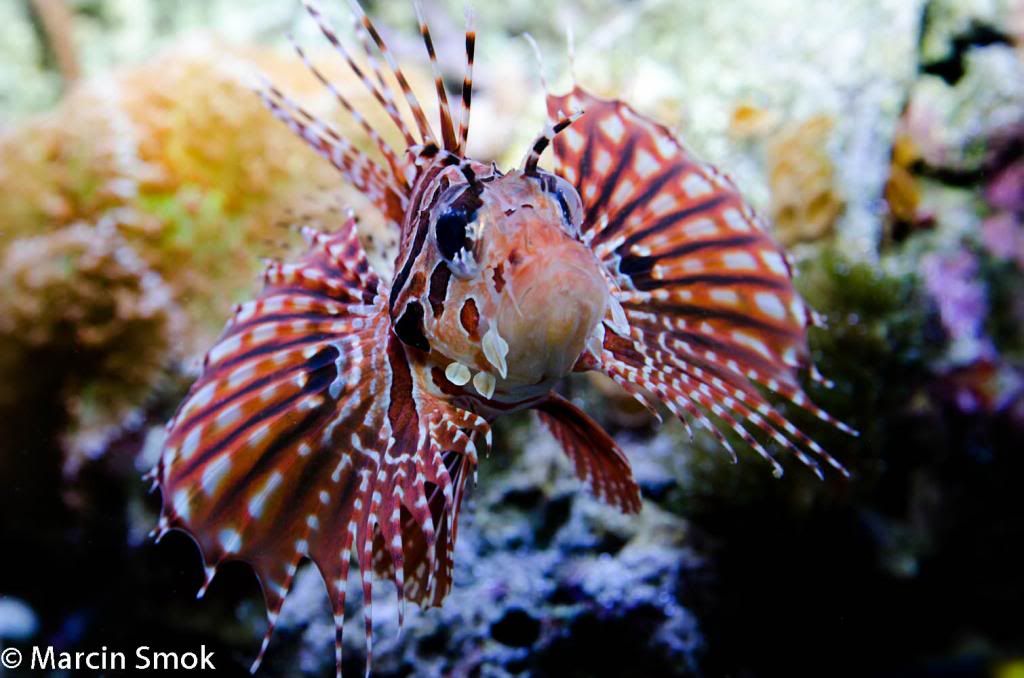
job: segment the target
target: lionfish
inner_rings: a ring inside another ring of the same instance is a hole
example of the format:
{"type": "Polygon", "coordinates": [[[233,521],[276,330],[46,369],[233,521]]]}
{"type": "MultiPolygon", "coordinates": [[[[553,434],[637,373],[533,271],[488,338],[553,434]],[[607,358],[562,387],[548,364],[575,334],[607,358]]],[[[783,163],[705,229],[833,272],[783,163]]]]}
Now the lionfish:
{"type": "Polygon", "coordinates": [[[599,371],[657,414],[658,400],[689,427],[691,419],[706,429],[736,458],[720,427],[733,431],[781,475],[782,467],[755,434],[789,451],[821,477],[818,459],[845,475],[846,469],[768,403],[765,388],[844,431],[854,432],[809,401],[796,378],[803,367],[820,380],[809,359],[805,331],[816,318],[795,292],[788,260],[728,176],[696,159],[667,129],[620,101],[600,99],[577,85],[565,96],[545,93],[549,122],[517,168],[506,172],[466,156],[476,34],[468,11],[460,114],[457,129],[428,28],[418,5],[419,28],[434,75],[441,131],[438,137],[388,46],[357,0],[349,0],[366,61],[356,61],[313,0],[303,0],[307,13],[405,139],[405,153],[398,153],[294,42],[298,56],[380,151],[376,161],[270,83],[259,88],[266,105],[369,199],[399,239],[393,280],[387,281],[370,266],[351,215],[332,232],[303,231],[309,247],[296,262],[268,264],[261,296],[237,307],[221,337],[205,358],[200,376],[168,425],[166,444],[152,477],[163,496],[158,536],[176,528],[191,534],[203,553],[206,591],[219,563],[229,558],[249,561],[259,577],[268,613],[268,628],[252,670],[258,669],[301,560],[312,560],[326,583],[336,622],[336,660],[340,675],[346,588],[352,555],[361,574],[368,672],[372,655],[372,581],[374,572],[397,586],[400,624],[405,601],[438,607],[452,587],[453,549],[466,482],[491,442],[490,422],[506,413],[533,408],[596,497],[629,513],[641,510],[641,496],[624,453],[601,427],[553,388],[570,372],[599,371]],[[385,72],[397,85],[416,128],[407,126],[385,72]],[[542,170],[537,161],[552,145],[555,172],[542,170]]]}

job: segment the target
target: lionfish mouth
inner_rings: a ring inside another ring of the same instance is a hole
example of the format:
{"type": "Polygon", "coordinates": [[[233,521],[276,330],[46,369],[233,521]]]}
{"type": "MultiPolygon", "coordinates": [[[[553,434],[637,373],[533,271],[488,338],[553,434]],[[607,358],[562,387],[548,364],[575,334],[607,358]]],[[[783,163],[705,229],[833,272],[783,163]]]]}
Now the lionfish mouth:
{"type": "Polygon", "coordinates": [[[507,386],[533,385],[559,378],[570,370],[582,352],[588,339],[605,314],[609,298],[608,285],[593,254],[578,242],[567,240],[520,268],[511,280],[499,305],[496,319],[499,331],[509,344],[508,375],[504,381],[507,386]]]}

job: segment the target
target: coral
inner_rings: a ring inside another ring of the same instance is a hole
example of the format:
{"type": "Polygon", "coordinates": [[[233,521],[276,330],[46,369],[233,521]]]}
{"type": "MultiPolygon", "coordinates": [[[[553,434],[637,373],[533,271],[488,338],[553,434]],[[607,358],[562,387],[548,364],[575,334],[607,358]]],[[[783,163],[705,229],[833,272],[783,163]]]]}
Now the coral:
{"type": "Polygon", "coordinates": [[[797,242],[818,240],[830,233],[843,209],[845,200],[838,193],[834,164],[828,152],[828,145],[834,122],[826,116],[815,116],[801,123],[789,125],[772,138],[767,148],[769,180],[772,192],[771,216],[776,235],[783,244],[790,245],[797,242]]]}
{"type": "Polygon", "coordinates": [[[938,392],[958,412],[975,416],[996,413],[1009,410],[1024,399],[1024,372],[993,360],[981,359],[966,366],[952,369],[940,376],[938,392]]]}
{"type": "Polygon", "coordinates": [[[922,144],[927,142],[929,126],[916,107],[908,107],[898,127],[892,150],[888,178],[883,192],[888,209],[887,235],[893,240],[902,240],[906,233],[930,226],[935,215],[924,206],[924,187],[916,171],[923,160],[922,144]]]}
{"type": "Polygon", "coordinates": [[[924,287],[937,306],[942,323],[953,346],[952,354],[955,364],[966,364],[991,353],[992,347],[982,330],[988,311],[985,286],[978,276],[978,260],[972,253],[964,249],[948,254],[931,253],[922,260],[921,265],[924,287]]]}
{"type": "Polygon", "coordinates": [[[1024,271],[1024,227],[1014,215],[1006,213],[1000,213],[986,219],[982,225],[982,241],[988,252],[996,258],[1014,261],[1018,268],[1024,271]]]}
{"type": "Polygon", "coordinates": [[[133,130],[136,155],[149,172],[139,178],[139,194],[116,215],[122,231],[147,261],[167,279],[206,335],[219,324],[231,302],[252,291],[261,254],[283,254],[290,233],[280,225],[286,210],[301,204],[304,190],[327,183],[333,176],[332,169],[265,111],[262,104],[251,90],[238,56],[217,43],[202,41],[188,44],[115,76],[120,98],[117,104],[133,130]]]}
{"type": "Polygon", "coordinates": [[[94,221],[106,212],[137,197],[139,179],[147,175],[147,169],[136,155],[135,132],[127,118],[117,106],[117,89],[110,81],[102,81],[89,88],[77,90],[58,109],[29,120],[0,134],[0,212],[4,216],[4,227],[0,232],[0,248],[19,237],[63,227],[78,221],[94,221]]]}
{"type": "Polygon", "coordinates": [[[985,191],[986,199],[993,208],[1019,215],[1024,215],[1024,122],[1020,122],[1000,130],[994,135],[989,144],[989,156],[985,166],[985,170],[988,181],[985,191]]]}
{"type": "MultiPolygon", "coordinates": [[[[189,347],[196,351],[217,331],[232,302],[248,294],[254,286],[261,255],[284,255],[293,238],[286,226],[317,218],[325,228],[338,220],[336,204],[348,200],[361,207],[358,197],[344,192],[334,169],[272,117],[250,88],[251,72],[245,53],[206,39],[188,42],[141,65],[83,83],[56,110],[12,128],[0,138],[0,213],[6,217],[0,248],[18,237],[56,230],[81,221],[112,224],[150,266],[164,277],[191,316],[189,347]],[[320,208],[327,201],[331,212],[320,208]]],[[[270,53],[251,59],[288,90],[309,91],[317,84],[297,59],[282,59],[270,53]]],[[[352,121],[346,133],[356,137],[352,121]]],[[[369,218],[368,230],[379,221],[369,218]]]]}
{"type": "Polygon", "coordinates": [[[947,75],[956,73],[959,66],[956,62],[964,52],[974,46],[981,46],[1003,41],[1008,37],[1003,32],[1008,30],[1013,36],[1017,15],[1021,10],[1019,0],[930,0],[927,5],[924,27],[921,38],[920,50],[922,62],[934,70],[940,70],[947,75]]]}
{"type": "Polygon", "coordinates": [[[982,242],[990,254],[998,259],[1014,261],[1019,270],[1024,271],[1024,122],[1002,130],[991,142],[985,172],[988,182],[985,188],[985,198],[993,212],[982,224],[982,242]]]}
{"type": "Polygon", "coordinates": [[[916,220],[920,199],[919,191],[914,178],[909,169],[915,158],[910,142],[904,138],[898,138],[894,146],[892,165],[890,171],[890,176],[885,189],[885,195],[891,214],[898,220],[904,222],[912,222],[916,220]]]}
{"type": "Polygon", "coordinates": [[[1016,44],[1019,51],[1024,55],[1024,1],[1020,0],[1010,0],[1009,17],[1008,15],[1007,26],[1016,44]]]}
{"type": "Polygon", "coordinates": [[[4,421],[31,432],[33,417],[61,419],[47,407],[52,402],[71,418],[69,446],[72,452],[91,454],[101,448],[107,434],[136,409],[157,380],[180,339],[181,319],[169,288],[111,228],[77,224],[50,234],[21,239],[9,246],[0,262],[0,285],[6,292],[0,300],[0,405],[4,421]]]}
{"type": "Polygon", "coordinates": [[[733,109],[729,125],[729,134],[737,139],[742,140],[759,138],[772,131],[778,125],[778,116],[769,111],[749,103],[742,103],[733,109]]]}
{"type": "Polygon", "coordinates": [[[1019,122],[1024,105],[1024,63],[1013,49],[1005,45],[996,44],[969,49],[963,56],[964,74],[952,84],[937,75],[926,75],[915,82],[910,95],[910,106],[916,119],[921,120],[914,127],[922,132],[914,136],[928,165],[963,172],[975,171],[985,163],[988,140],[995,137],[1003,128],[1019,122]]]}
{"type": "MultiPolygon", "coordinates": [[[[502,421],[461,524],[455,587],[443,610],[408,611],[399,635],[393,586],[375,590],[375,675],[801,675],[844,659],[843,673],[1019,672],[1022,526],[1018,518],[1024,412],[1020,156],[1022,0],[853,0],[843,3],[747,0],[695,3],[590,0],[554,19],[544,3],[477,3],[479,36],[471,147],[475,156],[515,165],[543,122],[538,67],[518,34],[529,29],[541,45],[552,91],[569,83],[563,25],[576,29],[574,76],[582,84],[631,102],[677,131],[696,154],[728,169],[763,214],[779,211],[790,242],[817,241],[797,249],[800,291],[829,325],[809,332],[813,358],[836,387],[807,383],[810,397],[863,434],[850,439],[781,401],[780,408],[853,471],[853,479],[818,481],[792,467],[778,481],[743,447],[736,466],[707,435],[690,440],[676,421],[656,430],[634,400],[579,375],[565,387],[613,430],[631,461],[646,502],[639,516],[621,516],[586,497],[549,438],[519,419],[502,421]],[[892,217],[912,228],[879,251],[883,188],[892,217]]],[[[238,48],[207,38],[179,42],[181,28],[201,23],[243,40],[280,36],[301,12],[281,0],[140,3],[133,0],[73,2],[85,80],[53,111],[25,120],[0,118],[0,456],[0,531],[7,551],[33,556],[5,559],[0,634],[7,643],[39,632],[72,648],[208,643],[229,672],[247,666],[266,626],[257,583],[243,566],[227,563],[202,601],[191,599],[202,578],[193,542],[174,532],[156,546],[146,536],[158,508],[137,477],[154,463],[164,425],[190,376],[177,364],[165,380],[159,364],[206,349],[234,301],[252,292],[260,256],[286,256],[292,223],[331,228],[345,207],[356,207],[374,265],[386,270],[392,239],[328,166],[266,112],[248,90],[248,61],[360,145],[367,142],[285,47],[238,48]],[[71,481],[60,477],[60,439],[75,453],[106,449],[71,481]],[[138,407],[140,424],[105,440],[138,407]],[[144,63],[101,70],[146,55],[144,63]]],[[[333,624],[318,574],[304,567],[284,610],[262,675],[333,675],[333,624]]],[[[0,3],[0,109],[16,116],[51,104],[61,87],[18,3],[0,3]]],[[[425,3],[446,82],[458,83],[462,62],[461,17],[444,3],[425,3]]],[[[402,64],[423,61],[408,2],[375,2],[373,10],[402,64]]],[[[311,55],[386,135],[394,128],[329,50],[311,55]]],[[[353,580],[346,626],[346,672],[360,673],[364,654],[359,585],[353,580]]],[[[429,109],[433,84],[426,68],[406,71],[429,109]]],[[[323,43],[309,20],[292,25],[308,48],[323,43]]]]}
{"type": "MultiPolygon", "coordinates": [[[[875,266],[851,260],[844,252],[829,248],[802,262],[796,279],[797,287],[808,304],[823,313],[824,330],[811,330],[809,337],[814,362],[835,385],[830,389],[816,389],[818,401],[835,415],[861,431],[862,437],[871,438],[871,432],[888,416],[894,416],[891,409],[913,398],[913,393],[927,378],[930,364],[941,354],[929,332],[928,298],[920,288],[915,269],[902,270],[888,262],[875,266]]],[[[836,454],[856,465],[871,445],[852,445],[849,438],[828,435],[822,442],[836,454]],[[850,453],[844,456],[842,448],[850,449],[850,453]]],[[[912,256],[910,266],[917,266],[912,256]]]]}
{"type": "Polygon", "coordinates": [[[160,194],[188,186],[221,193],[225,211],[230,214],[247,213],[292,188],[295,181],[312,182],[330,178],[326,165],[294,137],[293,133],[269,115],[253,90],[255,74],[261,70],[270,71],[285,90],[309,90],[311,78],[299,62],[265,54],[257,62],[245,52],[211,40],[192,40],[139,65],[115,74],[120,95],[119,107],[135,127],[138,156],[155,170],[148,181],[143,182],[142,192],[160,194]]]}

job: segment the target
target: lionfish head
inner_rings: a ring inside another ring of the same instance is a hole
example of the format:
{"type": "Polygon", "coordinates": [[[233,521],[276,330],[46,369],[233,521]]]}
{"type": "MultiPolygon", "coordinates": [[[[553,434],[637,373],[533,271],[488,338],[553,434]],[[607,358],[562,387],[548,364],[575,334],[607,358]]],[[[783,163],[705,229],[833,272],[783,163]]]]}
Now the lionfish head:
{"type": "MultiPolygon", "coordinates": [[[[575,188],[564,179],[530,166],[503,174],[493,167],[466,161],[438,175],[436,188],[423,194],[436,196],[421,210],[427,222],[426,239],[410,288],[427,304],[412,307],[424,313],[423,337],[429,344],[431,357],[457,386],[482,372],[493,376],[499,396],[549,385],[571,369],[608,308],[610,289],[593,252],[579,241],[583,204],[575,188]]],[[[394,308],[398,328],[409,305],[394,308]]],[[[483,377],[483,395],[490,396],[489,377],[483,377]]]]}

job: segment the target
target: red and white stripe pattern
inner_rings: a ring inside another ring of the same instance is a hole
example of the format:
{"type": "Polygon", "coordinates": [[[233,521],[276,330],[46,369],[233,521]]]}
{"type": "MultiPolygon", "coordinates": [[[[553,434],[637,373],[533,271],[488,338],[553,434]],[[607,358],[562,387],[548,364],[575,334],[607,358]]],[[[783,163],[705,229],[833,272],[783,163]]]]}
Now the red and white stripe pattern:
{"type": "Polygon", "coordinates": [[[640,490],[636,483],[628,460],[611,437],[595,422],[570,402],[559,396],[555,395],[536,408],[541,422],[545,425],[560,444],[572,463],[577,476],[598,499],[627,513],[638,513],[641,508],[640,490]]]}
{"type": "Polygon", "coordinates": [[[790,452],[821,476],[819,459],[845,475],[847,470],[773,408],[759,386],[774,392],[844,431],[853,432],[811,402],[796,379],[800,369],[811,368],[805,334],[813,316],[793,287],[792,272],[785,256],[727,176],[694,158],[665,128],[639,114],[622,102],[598,99],[578,87],[565,96],[548,96],[548,115],[555,120],[565,111],[586,111],[582,118],[553,140],[557,173],[577,187],[586,210],[580,235],[605,265],[625,323],[608,323],[599,368],[629,390],[641,386],[659,397],[677,417],[696,420],[729,448],[720,426],[733,431],[782,473],[782,467],[755,434],[790,452]]]}
{"type": "Polygon", "coordinates": [[[194,536],[203,553],[209,583],[219,563],[227,559],[244,559],[254,566],[262,583],[268,611],[269,628],[255,668],[263,654],[299,562],[306,557],[316,564],[329,586],[340,638],[350,555],[354,554],[363,577],[367,639],[371,639],[371,579],[374,569],[389,574],[406,600],[437,605],[450,590],[452,553],[463,486],[477,459],[477,447],[489,439],[488,425],[478,417],[423,393],[390,324],[385,287],[370,269],[351,221],[333,235],[307,232],[311,248],[296,264],[268,266],[264,292],[256,299],[238,307],[219,342],[209,351],[200,377],[168,427],[168,440],[155,476],[164,494],[160,532],[179,527],[194,536]]]}

